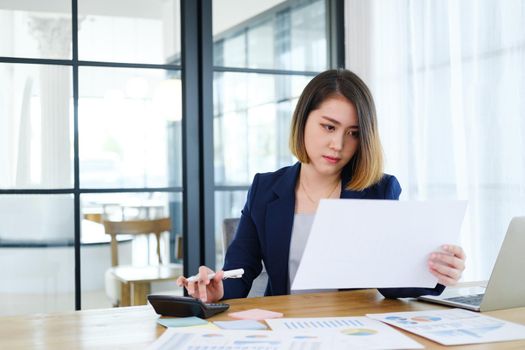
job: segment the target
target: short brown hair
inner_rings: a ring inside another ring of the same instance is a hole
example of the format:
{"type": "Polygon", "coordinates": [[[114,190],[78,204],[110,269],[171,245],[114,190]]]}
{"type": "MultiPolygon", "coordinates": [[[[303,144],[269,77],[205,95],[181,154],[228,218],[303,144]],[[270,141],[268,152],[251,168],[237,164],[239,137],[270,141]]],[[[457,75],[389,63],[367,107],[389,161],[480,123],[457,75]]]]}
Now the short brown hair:
{"type": "Polygon", "coordinates": [[[345,188],[353,190],[362,190],[380,181],[383,175],[383,154],[377,125],[376,110],[372,95],[365,83],[353,72],[343,69],[329,70],[319,74],[310,81],[302,92],[292,117],[289,145],[292,152],[301,163],[310,163],[304,141],[304,132],[307,119],[311,111],[316,109],[328,98],[335,95],[340,95],[344,97],[354,105],[357,111],[359,127],[359,144],[357,152],[346,166],[351,166],[352,177],[345,188]]]}

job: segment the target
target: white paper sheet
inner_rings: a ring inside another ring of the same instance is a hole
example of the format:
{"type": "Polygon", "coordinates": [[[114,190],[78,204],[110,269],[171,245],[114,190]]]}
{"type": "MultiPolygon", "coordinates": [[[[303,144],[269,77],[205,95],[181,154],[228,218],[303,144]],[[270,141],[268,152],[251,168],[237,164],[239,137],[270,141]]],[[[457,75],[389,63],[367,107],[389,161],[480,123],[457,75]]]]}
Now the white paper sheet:
{"type": "Polygon", "coordinates": [[[340,347],[335,347],[332,349],[419,349],[424,347],[410,338],[390,327],[385,325],[378,321],[365,317],[323,317],[321,318],[289,318],[271,319],[265,320],[272,330],[277,331],[286,331],[290,332],[303,331],[312,334],[317,334],[320,332],[325,332],[332,335],[330,337],[338,340],[340,347]]]}
{"type": "Polygon", "coordinates": [[[378,335],[371,329],[356,330],[352,328],[338,330],[299,331],[242,331],[230,330],[204,331],[195,329],[171,328],[166,330],[160,338],[147,349],[154,350],[238,350],[308,350],[361,349],[422,349],[421,345],[407,337],[402,341],[396,339],[395,343],[382,333],[378,335]]]}
{"type": "Polygon", "coordinates": [[[460,309],[450,309],[448,310],[439,310],[376,314],[367,314],[368,317],[387,323],[424,337],[444,345],[456,345],[482,343],[525,339],[525,326],[501,320],[478,313],[460,309]]]}
{"type": "Polygon", "coordinates": [[[407,287],[435,287],[437,279],[429,272],[427,262],[430,253],[439,249],[442,244],[457,244],[466,207],[466,201],[454,201],[448,200],[430,201],[359,200],[340,199],[336,200],[321,200],[312,227],[298,270],[292,285],[292,290],[322,289],[407,287]]]}

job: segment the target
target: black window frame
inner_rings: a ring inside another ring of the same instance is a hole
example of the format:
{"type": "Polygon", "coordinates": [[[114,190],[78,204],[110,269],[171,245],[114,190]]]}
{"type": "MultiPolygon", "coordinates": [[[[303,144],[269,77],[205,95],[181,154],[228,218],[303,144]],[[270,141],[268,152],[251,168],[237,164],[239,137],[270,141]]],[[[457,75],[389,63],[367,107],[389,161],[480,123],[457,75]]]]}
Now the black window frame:
{"type": "MultiPolygon", "coordinates": [[[[314,75],[318,72],[271,69],[257,69],[213,66],[212,0],[180,0],[181,16],[181,64],[153,64],[78,60],[78,0],[71,0],[72,32],[72,59],[54,59],[19,57],[0,57],[0,63],[51,65],[67,66],[72,68],[73,109],[73,143],[74,159],[73,166],[74,176],[73,187],[64,189],[0,189],[0,195],[34,194],[43,195],[72,194],[74,201],[74,267],[75,310],[82,310],[81,293],[81,250],[80,239],[81,209],[80,198],[82,194],[107,193],[148,193],[153,192],[182,193],[184,275],[194,274],[200,265],[215,266],[214,209],[215,191],[248,189],[248,186],[215,186],[213,176],[214,170],[213,157],[213,73],[218,72],[235,72],[280,75],[314,75]],[[181,72],[183,109],[182,130],[182,157],[183,171],[182,186],[126,188],[80,188],[79,143],[78,106],[79,92],[79,67],[96,67],[158,69],[181,72]]],[[[329,63],[331,68],[344,67],[344,0],[326,0],[327,25],[329,44],[329,63]]]]}

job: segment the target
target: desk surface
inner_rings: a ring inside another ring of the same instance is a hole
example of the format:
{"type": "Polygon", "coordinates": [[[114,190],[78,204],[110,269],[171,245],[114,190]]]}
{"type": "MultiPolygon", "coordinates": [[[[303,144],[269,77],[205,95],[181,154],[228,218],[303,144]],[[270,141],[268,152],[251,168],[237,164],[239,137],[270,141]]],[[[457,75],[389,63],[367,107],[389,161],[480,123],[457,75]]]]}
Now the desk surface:
{"type": "MultiPolygon", "coordinates": [[[[150,305],[124,308],[80,311],[76,312],[7,317],[0,318],[0,348],[31,349],[35,348],[68,349],[94,348],[99,349],[142,349],[152,343],[163,333],[165,328],[156,323],[157,317],[150,305]]],[[[437,305],[414,301],[398,300],[385,300],[374,290],[354,291],[243,299],[234,299],[227,302],[231,305],[230,311],[238,311],[254,308],[263,308],[284,313],[284,317],[360,316],[370,313],[424,310],[444,308],[437,305]]],[[[493,343],[456,347],[445,347],[420,337],[406,333],[414,339],[424,345],[426,349],[525,349],[525,341],[493,343]]],[[[525,308],[492,311],[485,314],[525,325],[525,308]]],[[[208,319],[212,321],[230,319],[226,312],[208,319]]]]}

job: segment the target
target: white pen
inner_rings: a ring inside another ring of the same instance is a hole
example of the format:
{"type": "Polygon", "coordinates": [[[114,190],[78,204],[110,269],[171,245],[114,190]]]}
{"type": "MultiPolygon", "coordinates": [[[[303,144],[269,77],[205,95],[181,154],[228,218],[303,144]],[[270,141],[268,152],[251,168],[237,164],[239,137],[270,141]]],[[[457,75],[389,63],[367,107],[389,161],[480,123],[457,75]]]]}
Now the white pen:
{"type": "MultiPolygon", "coordinates": [[[[232,278],[241,278],[244,273],[244,269],[240,268],[242,269],[237,269],[224,271],[223,279],[232,278]]],[[[199,277],[199,275],[195,275],[188,278],[187,279],[188,282],[194,282],[198,281],[199,277]]],[[[215,277],[215,273],[212,273],[207,275],[210,280],[215,277]]]]}

